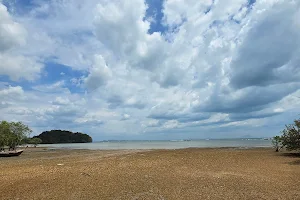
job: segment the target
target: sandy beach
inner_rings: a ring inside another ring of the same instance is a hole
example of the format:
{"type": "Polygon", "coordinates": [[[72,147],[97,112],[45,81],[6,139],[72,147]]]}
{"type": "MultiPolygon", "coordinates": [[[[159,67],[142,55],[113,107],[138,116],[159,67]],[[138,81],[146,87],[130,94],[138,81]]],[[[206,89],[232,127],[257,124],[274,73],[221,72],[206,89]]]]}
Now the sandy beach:
{"type": "Polygon", "coordinates": [[[198,149],[194,148],[173,150],[113,150],[109,151],[91,150],[53,150],[41,148],[32,148],[26,150],[20,157],[0,158],[0,199],[106,199],[114,199],[118,200],[127,199],[235,199],[300,199],[300,156],[282,153],[277,153],[268,148],[244,149],[234,149],[230,148],[218,149],[198,149]]]}

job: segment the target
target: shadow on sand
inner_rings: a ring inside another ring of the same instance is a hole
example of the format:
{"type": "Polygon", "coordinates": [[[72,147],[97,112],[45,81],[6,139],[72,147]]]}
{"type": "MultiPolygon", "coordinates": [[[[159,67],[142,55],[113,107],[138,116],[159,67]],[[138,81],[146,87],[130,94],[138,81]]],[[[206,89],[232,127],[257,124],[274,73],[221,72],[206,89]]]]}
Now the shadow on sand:
{"type": "Polygon", "coordinates": [[[300,160],[296,160],[288,163],[291,165],[300,165],[300,160]]]}
{"type": "MultiPolygon", "coordinates": [[[[279,155],[292,158],[300,158],[300,153],[282,153],[279,155]]],[[[293,165],[300,165],[300,160],[298,159],[291,162],[288,162],[288,164],[293,165]]]]}
{"type": "Polygon", "coordinates": [[[282,153],[281,155],[286,157],[299,158],[300,158],[300,153],[282,153]]]}

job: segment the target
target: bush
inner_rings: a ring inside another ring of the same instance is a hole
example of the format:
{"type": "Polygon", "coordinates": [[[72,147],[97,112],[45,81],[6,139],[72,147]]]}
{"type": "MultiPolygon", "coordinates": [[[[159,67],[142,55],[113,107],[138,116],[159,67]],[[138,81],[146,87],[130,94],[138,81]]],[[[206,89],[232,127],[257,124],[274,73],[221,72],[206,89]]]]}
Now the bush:
{"type": "Polygon", "coordinates": [[[278,152],[282,147],[283,149],[282,138],[280,136],[276,136],[272,138],[272,142],[273,146],[274,147],[276,152],[278,152]]]}
{"type": "Polygon", "coordinates": [[[21,122],[13,122],[1,121],[0,124],[0,148],[3,150],[5,146],[7,146],[11,149],[15,149],[17,145],[20,145],[32,131],[29,127],[21,122]]]}
{"type": "Polygon", "coordinates": [[[300,119],[294,121],[294,124],[286,125],[286,128],[282,131],[282,135],[280,138],[283,146],[285,146],[287,150],[291,151],[294,150],[300,150],[300,119]]]}
{"type": "Polygon", "coordinates": [[[39,143],[40,145],[42,143],[42,140],[39,138],[30,138],[28,142],[28,144],[33,144],[35,148],[39,143]]]}

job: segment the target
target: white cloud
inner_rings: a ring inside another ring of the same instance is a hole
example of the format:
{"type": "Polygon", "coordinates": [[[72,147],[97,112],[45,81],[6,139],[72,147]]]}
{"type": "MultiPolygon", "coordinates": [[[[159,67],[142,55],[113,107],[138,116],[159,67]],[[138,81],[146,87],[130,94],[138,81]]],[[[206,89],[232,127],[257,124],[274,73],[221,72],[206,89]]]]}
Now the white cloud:
{"type": "Polygon", "coordinates": [[[91,69],[90,70],[90,74],[84,79],[86,87],[90,90],[94,90],[101,86],[106,84],[106,83],[112,75],[111,71],[107,65],[104,59],[101,55],[96,55],[95,58],[95,62],[91,69]]]}
{"type": "Polygon", "coordinates": [[[163,124],[163,128],[167,129],[171,129],[176,128],[179,126],[179,122],[176,120],[172,120],[168,121],[163,124]]]}
{"type": "Polygon", "coordinates": [[[299,111],[299,100],[292,95],[298,95],[300,84],[299,58],[300,46],[299,2],[279,0],[257,1],[251,6],[247,0],[216,1],[176,0],[164,1],[163,8],[165,32],[149,34],[150,22],[158,25],[158,21],[154,22],[146,17],[147,6],[143,0],[125,1],[104,1],[92,0],[87,2],[71,0],[65,1],[50,0],[46,2],[37,0],[38,5],[21,14],[8,13],[5,6],[0,7],[0,46],[0,75],[7,75],[12,81],[25,80],[39,80],[39,84],[30,83],[33,90],[14,88],[6,88],[0,91],[0,95],[10,96],[10,103],[7,99],[1,100],[0,109],[4,114],[2,118],[26,120],[36,127],[72,128],[103,135],[135,135],[144,133],[173,132],[190,132],[200,137],[212,130],[224,132],[224,128],[233,135],[241,134],[234,128],[241,127],[259,127],[260,133],[272,134],[270,130],[263,129],[262,125],[268,123],[275,125],[270,119],[275,119],[276,123],[291,119],[292,113],[299,111]],[[40,77],[45,61],[56,64],[66,65],[74,71],[67,72],[60,70],[52,83],[40,77]],[[22,89],[24,98],[18,99],[15,92],[22,89]]]}
{"type": "Polygon", "coordinates": [[[57,93],[69,93],[69,91],[65,86],[65,81],[58,81],[52,84],[47,84],[39,85],[32,87],[33,89],[38,91],[40,92],[57,93]]]}
{"type": "Polygon", "coordinates": [[[22,87],[18,86],[14,87],[12,86],[8,86],[10,87],[0,90],[0,95],[1,99],[11,98],[15,98],[22,97],[24,94],[24,89],[23,91],[22,87]]]}
{"type": "Polygon", "coordinates": [[[256,85],[259,86],[297,81],[300,75],[299,67],[298,63],[299,59],[297,55],[300,53],[300,35],[299,30],[300,26],[295,26],[296,21],[295,17],[300,12],[296,2],[283,3],[276,3],[272,9],[259,13],[256,12],[248,22],[247,27],[248,31],[243,38],[243,42],[238,47],[237,51],[231,64],[231,83],[233,87],[240,88],[256,85]]]}
{"type": "Polygon", "coordinates": [[[79,124],[90,125],[94,126],[98,126],[103,124],[103,121],[96,119],[94,119],[90,118],[92,119],[84,118],[76,118],[74,122],[79,124]]]}
{"type": "Polygon", "coordinates": [[[26,41],[26,30],[18,23],[14,21],[13,20],[7,10],[6,6],[4,6],[0,1],[0,52],[6,51],[11,49],[12,48],[17,46],[24,45],[26,41]]]}
{"type": "Polygon", "coordinates": [[[19,23],[15,22],[8,12],[6,7],[0,2],[0,75],[7,75],[12,81],[17,81],[21,78],[32,81],[38,78],[41,70],[43,66],[36,57],[29,57],[19,52],[18,47],[25,46],[27,33],[24,27],[19,23]]]}
{"type": "Polygon", "coordinates": [[[160,67],[163,63],[166,52],[164,51],[166,43],[159,33],[147,34],[150,27],[150,23],[144,20],[145,14],[147,8],[145,2],[138,0],[132,1],[117,1],[103,2],[98,4],[96,9],[94,21],[95,27],[95,33],[98,39],[104,44],[106,48],[110,50],[115,57],[121,59],[128,64],[129,67],[134,67],[152,71],[154,69],[160,67]]]}
{"type": "Polygon", "coordinates": [[[18,55],[5,53],[1,54],[0,52],[0,74],[9,76],[11,80],[16,81],[21,80],[19,79],[23,78],[30,81],[36,80],[40,75],[41,70],[43,66],[44,65],[40,63],[33,58],[29,58],[21,55],[18,55]]]}
{"type": "Polygon", "coordinates": [[[130,115],[128,114],[123,114],[121,120],[129,120],[130,119],[130,115]]]}
{"type": "Polygon", "coordinates": [[[146,128],[147,127],[157,127],[161,125],[159,120],[153,119],[148,119],[150,120],[146,120],[141,123],[141,126],[146,128]]]}
{"type": "Polygon", "coordinates": [[[67,105],[71,103],[69,99],[67,98],[60,97],[56,97],[54,101],[50,101],[53,103],[51,104],[62,105],[67,105]]]}

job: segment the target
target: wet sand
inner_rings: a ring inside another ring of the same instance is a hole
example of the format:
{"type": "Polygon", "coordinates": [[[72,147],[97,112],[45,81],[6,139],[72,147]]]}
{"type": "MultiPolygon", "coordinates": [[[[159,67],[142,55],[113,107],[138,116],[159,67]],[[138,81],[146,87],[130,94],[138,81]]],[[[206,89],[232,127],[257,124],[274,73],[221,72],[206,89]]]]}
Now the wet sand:
{"type": "Polygon", "coordinates": [[[200,149],[158,150],[117,150],[113,151],[85,150],[52,150],[40,148],[27,149],[20,157],[0,158],[0,199],[118,199],[175,199],[267,199],[300,199],[300,157],[293,154],[276,153],[271,149],[234,149],[230,148],[218,149],[200,149]]]}

